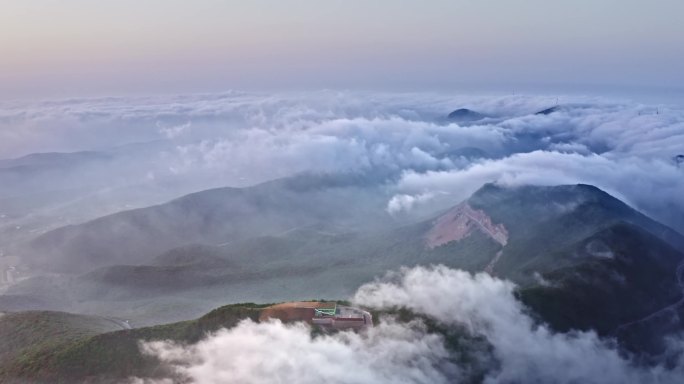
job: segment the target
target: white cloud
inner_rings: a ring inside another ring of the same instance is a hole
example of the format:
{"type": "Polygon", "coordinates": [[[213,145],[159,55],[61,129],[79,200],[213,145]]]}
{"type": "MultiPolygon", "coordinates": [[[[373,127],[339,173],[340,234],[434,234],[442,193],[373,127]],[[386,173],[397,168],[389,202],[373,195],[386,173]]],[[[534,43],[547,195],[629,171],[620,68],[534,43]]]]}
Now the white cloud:
{"type": "MultiPolygon", "coordinates": [[[[678,383],[684,371],[681,364],[669,370],[661,366],[642,367],[618,352],[610,341],[602,340],[593,332],[555,333],[545,325],[536,323],[527,313],[526,309],[514,296],[514,285],[483,273],[475,275],[439,266],[405,269],[360,287],[353,300],[358,305],[387,309],[403,307],[450,327],[463,327],[474,336],[484,338],[491,346],[491,358],[484,356],[478,358],[486,369],[484,383],[660,383],[665,384],[678,383]]],[[[317,383],[456,383],[466,380],[470,369],[458,355],[465,350],[449,351],[442,336],[429,333],[421,322],[414,321],[403,325],[390,319],[363,333],[348,332],[312,337],[310,328],[304,324],[285,325],[279,322],[255,323],[247,319],[232,329],[220,331],[191,346],[178,345],[167,342],[142,343],[143,350],[172,366],[179,375],[193,383],[259,383],[284,382],[317,383]]],[[[682,350],[681,339],[672,339],[672,353],[682,350]]],[[[488,354],[484,349],[478,349],[478,354],[488,354]]]]}
{"type": "Polygon", "coordinates": [[[160,133],[164,135],[167,139],[173,139],[181,135],[185,131],[191,127],[192,123],[191,121],[185,122],[187,123],[182,124],[167,126],[158,120],[156,124],[158,128],[160,133]]]}
{"type": "Polygon", "coordinates": [[[177,345],[169,342],[153,342],[143,344],[143,351],[175,366],[178,375],[195,383],[291,383],[395,383],[399,384],[428,383],[450,383],[452,379],[459,377],[459,370],[450,360],[441,336],[427,333],[422,323],[399,324],[390,321],[373,328],[363,334],[348,332],[316,337],[312,337],[310,328],[304,323],[285,325],[278,321],[257,323],[246,319],[232,329],[220,331],[192,346],[177,345]]]}
{"type": "Polygon", "coordinates": [[[684,173],[671,162],[657,158],[647,159],[636,157],[619,158],[594,154],[588,155],[543,151],[535,151],[528,153],[516,154],[500,159],[479,161],[461,169],[419,173],[414,171],[406,172],[399,183],[400,190],[409,193],[413,191],[453,191],[457,200],[466,198],[486,182],[497,182],[504,185],[553,185],[582,183],[594,185],[644,211],[654,217],[681,229],[684,224],[681,220],[681,213],[684,209],[684,173]]]}
{"type": "Polygon", "coordinates": [[[436,195],[436,193],[429,192],[415,195],[400,194],[392,197],[387,206],[387,212],[391,214],[395,214],[406,211],[407,212],[412,210],[414,206],[418,204],[425,203],[433,199],[436,195]]]}
{"type": "Polygon", "coordinates": [[[544,325],[537,325],[524,311],[523,305],[513,297],[513,284],[492,277],[484,273],[473,276],[466,272],[439,267],[405,270],[383,281],[361,286],[354,300],[361,304],[380,308],[405,307],[432,317],[445,324],[455,325],[464,324],[473,334],[486,337],[494,349],[494,353],[500,364],[500,369],[490,372],[484,382],[492,383],[538,382],[547,383],[624,383],[647,382],[651,377],[649,373],[640,371],[592,332],[554,333],[544,325]]]}
{"type": "MultiPolygon", "coordinates": [[[[431,94],[384,94],[323,91],[306,93],[272,94],[230,92],[217,94],[158,97],[85,99],[27,104],[13,103],[0,105],[0,158],[38,151],[101,150],[124,144],[116,152],[124,160],[98,165],[97,175],[115,175],[120,182],[140,183],[151,172],[160,184],[171,179],[177,185],[192,179],[192,191],[225,185],[243,186],[307,171],[364,171],[379,167],[404,174],[397,196],[445,191],[451,198],[439,198],[439,204],[454,205],[485,182],[554,184],[584,182],[596,185],[629,200],[637,208],[684,231],[684,202],[680,194],[684,171],[675,167],[673,157],[684,152],[684,109],[664,106],[646,106],[628,101],[614,102],[596,98],[564,97],[560,111],[544,116],[533,113],[555,104],[555,97],[533,96],[459,96],[431,94]],[[493,117],[470,125],[449,124],[443,119],[447,113],[464,106],[493,117]]],[[[73,182],[87,182],[86,176],[73,182]]],[[[53,185],[49,179],[42,184],[53,185]]]]}

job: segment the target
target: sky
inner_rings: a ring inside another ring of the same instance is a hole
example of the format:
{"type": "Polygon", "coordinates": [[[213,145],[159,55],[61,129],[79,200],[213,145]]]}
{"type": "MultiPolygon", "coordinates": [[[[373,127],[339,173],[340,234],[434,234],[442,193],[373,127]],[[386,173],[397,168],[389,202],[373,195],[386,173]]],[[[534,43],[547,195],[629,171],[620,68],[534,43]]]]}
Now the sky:
{"type": "Polygon", "coordinates": [[[261,0],[239,1],[197,0],[96,1],[82,0],[2,0],[0,10],[0,99],[35,99],[66,97],[225,91],[231,89],[247,90],[318,89],[416,90],[491,89],[634,90],[670,92],[683,88],[681,38],[684,34],[684,2],[677,0],[576,0],[570,1],[524,0],[515,1],[495,0],[382,0],[364,1],[342,0],[261,0]]]}

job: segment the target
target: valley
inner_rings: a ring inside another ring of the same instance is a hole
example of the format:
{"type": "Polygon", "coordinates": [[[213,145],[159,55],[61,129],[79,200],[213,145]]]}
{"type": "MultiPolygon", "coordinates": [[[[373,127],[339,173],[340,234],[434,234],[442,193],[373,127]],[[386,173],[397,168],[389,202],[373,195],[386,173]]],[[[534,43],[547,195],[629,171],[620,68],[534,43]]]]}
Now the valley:
{"type": "MultiPolygon", "coordinates": [[[[203,196],[199,194],[147,210],[132,211],[50,233],[30,245],[32,252],[47,248],[59,263],[42,263],[57,266],[50,278],[29,277],[6,288],[0,310],[39,309],[48,301],[51,309],[126,318],[136,327],[192,318],[226,303],[287,301],[308,297],[347,299],[358,287],[389,271],[404,267],[439,264],[476,273],[483,272],[518,283],[523,300],[547,322],[561,330],[594,328],[606,335],[627,327],[635,319],[648,320],[677,307],[682,293],[680,282],[682,253],[674,248],[683,242],[681,236],[592,186],[524,187],[509,189],[487,184],[466,201],[430,219],[418,219],[414,222],[395,222],[389,215],[354,225],[354,211],[347,210],[342,216],[331,215],[339,195],[355,194],[368,204],[359,214],[371,208],[381,212],[382,189],[357,191],[358,179],[345,177],[332,183],[333,177],[302,177],[257,187],[269,191],[253,202],[280,201],[289,188],[296,188],[306,205],[301,205],[296,218],[276,205],[266,227],[231,212],[229,221],[216,220],[217,209],[206,210],[203,196]],[[169,226],[165,235],[142,232],[151,226],[139,227],[135,235],[127,229],[125,235],[157,240],[140,248],[141,256],[130,248],[112,247],[106,260],[99,256],[87,272],[81,258],[96,250],[88,244],[116,244],[121,233],[98,230],[105,222],[119,221],[119,229],[158,220],[159,211],[170,219],[178,203],[184,203],[183,214],[202,224],[203,232],[189,232],[182,226],[169,226]],[[594,290],[586,314],[568,314],[562,308],[548,307],[548,301],[583,300],[579,293],[594,290]],[[613,256],[606,259],[587,245],[607,248],[613,256]],[[178,246],[179,240],[204,243],[178,246]],[[323,224],[315,216],[324,212],[327,220],[323,224]],[[311,200],[307,189],[322,197],[311,200]],[[79,265],[78,269],[62,269],[67,264],[79,265]],[[610,308],[610,315],[602,313],[602,308],[610,308]],[[657,287],[650,284],[654,279],[661,282],[657,287]],[[605,275],[600,284],[592,280],[605,275]],[[120,265],[116,260],[134,262],[120,265]],[[221,243],[228,236],[235,240],[221,243]]],[[[214,204],[234,204],[231,199],[217,199],[219,191],[211,191],[205,196],[214,204]]],[[[228,196],[241,196],[241,191],[230,190],[228,196]]]]}

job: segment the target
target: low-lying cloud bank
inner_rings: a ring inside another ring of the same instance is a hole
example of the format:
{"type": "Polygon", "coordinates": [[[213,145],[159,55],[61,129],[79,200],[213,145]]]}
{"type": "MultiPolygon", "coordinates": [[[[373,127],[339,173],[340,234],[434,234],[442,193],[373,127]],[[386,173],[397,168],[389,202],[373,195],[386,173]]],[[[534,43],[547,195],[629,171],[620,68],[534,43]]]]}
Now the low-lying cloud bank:
{"type": "Polygon", "coordinates": [[[594,154],[564,153],[552,151],[539,150],[531,152],[514,154],[500,159],[482,159],[460,169],[422,172],[406,171],[399,182],[399,188],[408,196],[422,196],[429,190],[451,191],[451,198],[458,201],[467,198],[487,181],[509,186],[534,185],[590,184],[600,188],[653,217],[680,230],[684,229],[684,220],[682,214],[684,207],[684,170],[676,167],[669,161],[656,158],[647,159],[635,157],[614,158],[610,156],[594,154]]]}
{"type": "Polygon", "coordinates": [[[79,169],[73,178],[32,171],[29,182],[12,173],[7,195],[20,196],[38,184],[59,190],[82,186],[107,188],[107,195],[100,198],[135,204],[125,194],[125,185],[143,186],[151,191],[147,204],[169,199],[169,191],[179,194],[219,186],[244,186],[301,172],[367,172],[376,169],[388,170],[401,180],[395,186],[397,197],[388,203],[387,210],[394,213],[431,205],[437,210],[457,203],[485,182],[550,184],[589,183],[615,194],[652,216],[684,232],[684,167],[674,159],[684,152],[684,108],[582,97],[562,97],[557,110],[547,115],[535,113],[556,104],[556,97],[532,96],[460,96],[425,94],[382,94],[325,91],[299,94],[264,94],[231,92],[218,94],[140,98],[117,98],[70,100],[32,104],[0,104],[0,159],[34,152],[90,150],[102,155],[80,161],[88,172],[79,169]],[[487,116],[479,121],[463,123],[445,120],[451,110],[467,107],[487,116]],[[153,187],[163,185],[163,194],[153,187]]]}
{"type": "Polygon", "coordinates": [[[394,273],[379,281],[362,286],[354,297],[356,304],[382,309],[403,307],[450,327],[464,327],[471,336],[484,337],[491,347],[488,352],[481,348],[476,351],[480,358],[462,360],[464,350],[450,350],[444,336],[429,332],[421,322],[398,323],[390,318],[366,333],[341,332],[337,334],[312,337],[310,328],[304,324],[285,325],[279,322],[257,323],[245,320],[233,329],[221,331],[190,347],[160,341],[142,345],[144,351],[175,367],[177,374],[193,383],[260,383],[283,382],[318,383],[456,383],[473,379],[474,367],[485,367],[483,383],[679,383],[684,372],[682,362],[674,369],[636,366],[629,358],[621,356],[611,343],[600,339],[592,332],[555,333],[543,324],[536,324],[513,294],[514,285],[485,274],[472,275],[468,273],[443,267],[419,267],[394,273]]]}
{"type": "Polygon", "coordinates": [[[331,336],[312,337],[310,328],[304,324],[286,325],[276,321],[259,324],[249,321],[243,321],[236,328],[221,331],[189,348],[161,342],[144,344],[145,352],[156,355],[160,360],[174,364],[180,376],[187,378],[196,383],[271,383],[275,382],[318,383],[450,383],[449,379],[459,375],[458,367],[449,360],[449,355],[440,336],[426,333],[424,326],[418,323],[410,324],[384,323],[362,335],[346,332],[331,336]]]}

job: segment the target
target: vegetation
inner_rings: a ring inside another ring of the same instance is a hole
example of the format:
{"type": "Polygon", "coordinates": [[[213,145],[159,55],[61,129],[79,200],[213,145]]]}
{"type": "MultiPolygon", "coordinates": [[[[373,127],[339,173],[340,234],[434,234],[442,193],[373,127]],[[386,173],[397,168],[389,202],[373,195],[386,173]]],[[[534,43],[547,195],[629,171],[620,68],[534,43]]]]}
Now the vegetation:
{"type": "Polygon", "coordinates": [[[122,329],[122,323],[113,320],[95,316],[76,315],[67,313],[46,311],[29,311],[25,312],[0,315],[0,365],[12,360],[21,359],[33,354],[37,351],[50,352],[63,343],[95,335],[101,333],[122,329]]]}
{"type": "MultiPolygon", "coordinates": [[[[425,246],[424,234],[431,228],[432,220],[383,230],[349,233],[330,233],[314,227],[301,227],[280,234],[237,240],[228,246],[187,246],[162,254],[143,266],[110,266],[73,280],[67,285],[71,294],[83,300],[110,299],[106,305],[144,296],[148,298],[173,297],[172,304],[217,300],[225,301],[227,296],[238,289],[258,297],[280,300],[275,289],[286,285],[288,296],[323,297],[348,296],[361,284],[388,270],[420,264],[441,264],[474,272],[484,270],[498,252],[502,255],[492,270],[496,276],[512,280],[520,286],[518,296],[540,319],[559,331],[596,329],[600,335],[614,335],[631,351],[657,351],[659,341],[673,329],[681,329],[682,323],[638,325],[623,333],[620,326],[646,316],[679,300],[682,294],[674,272],[684,256],[677,245],[683,238],[592,186],[530,187],[509,190],[487,184],[468,201],[473,209],[482,210],[494,223],[505,225],[509,239],[504,247],[479,231],[473,231],[467,238],[431,249],[425,246]],[[78,293],[94,295],[81,298],[78,293]]],[[[238,304],[219,308],[196,320],[132,330],[107,332],[84,320],[50,324],[26,322],[26,337],[5,332],[17,341],[7,345],[0,370],[0,378],[21,377],[53,382],[87,378],[100,381],[130,376],[153,377],[169,373],[151,356],[141,356],[138,347],[141,340],[171,340],[181,343],[192,343],[221,327],[231,327],[244,318],[257,319],[264,305],[238,304]],[[69,327],[81,321],[91,325],[69,327]],[[30,339],[34,326],[37,339],[30,339]]],[[[459,329],[446,329],[428,319],[422,319],[428,328],[443,335],[452,349],[460,351],[465,348],[488,349],[484,340],[475,340],[459,329]]],[[[396,310],[373,315],[392,315],[404,322],[416,317],[406,311],[396,310]]],[[[462,351],[461,355],[478,373],[476,356],[462,351]]]]}
{"type": "MultiPolygon", "coordinates": [[[[248,318],[257,321],[260,310],[266,305],[245,303],[225,306],[212,311],[199,319],[151,327],[96,334],[87,330],[64,333],[42,333],[45,337],[40,336],[42,328],[34,329],[30,322],[25,325],[26,333],[36,336],[33,340],[23,339],[26,347],[21,354],[8,358],[0,367],[0,381],[16,379],[29,380],[37,382],[64,383],[86,380],[96,382],[117,381],[130,376],[155,377],[166,373],[154,357],[141,355],[139,348],[139,341],[162,340],[171,340],[181,343],[193,343],[198,341],[208,333],[213,332],[221,328],[234,326],[241,320],[248,318]]],[[[84,316],[61,314],[61,316],[78,319],[84,316]]],[[[40,324],[51,321],[53,317],[47,317],[40,324]]]]}
{"type": "MultiPolygon", "coordinates": [[[[241,303],[222,307],[212,311],[199,319],[145,328],[109,332],[104,328],[88,328],[90,318],[86,316],[61,313],[43,314],[39,323],[26,323],[22,326],[14,322],[14,326],[30,332],[33,338],[24,340],[23,353],[6,358],[0,366],[0,382],[69,383],[73,382],[114,383],[130,377],[157,378],[174,376],[171,371],[154,357],[141,354],[139,347],[141,341],[168,340],[183,344],[196,343],[209,333],[234,326],[243,319],[257,321],[261,310],[270,304],[241,303]],[[59,323],[50,328],[64,328],[60,319],[69,319],[72,325],[65,334],[31,327],[36,324],[43,326],[54,320],[59,323]]],[[[385,321],[388,317],[404,323],[419,320],[428,332],[442,335],[446,346],[452,353],[452,362],[461,367],[467,367],[472,382],[479,382],[488,368],[495,364],[491,351],[491,347],[484,338],[471,336],[464,328],[444,326],[429,318],[402,308],[372,312],[376,321],[385,321]]],[[[313,337],[335,332],[312,328],[313,337]]],[[[36,314],[17,314],[27,320],[36,314]]],[[[6,324],[6,331],[11,328],[6,324]]]]}

